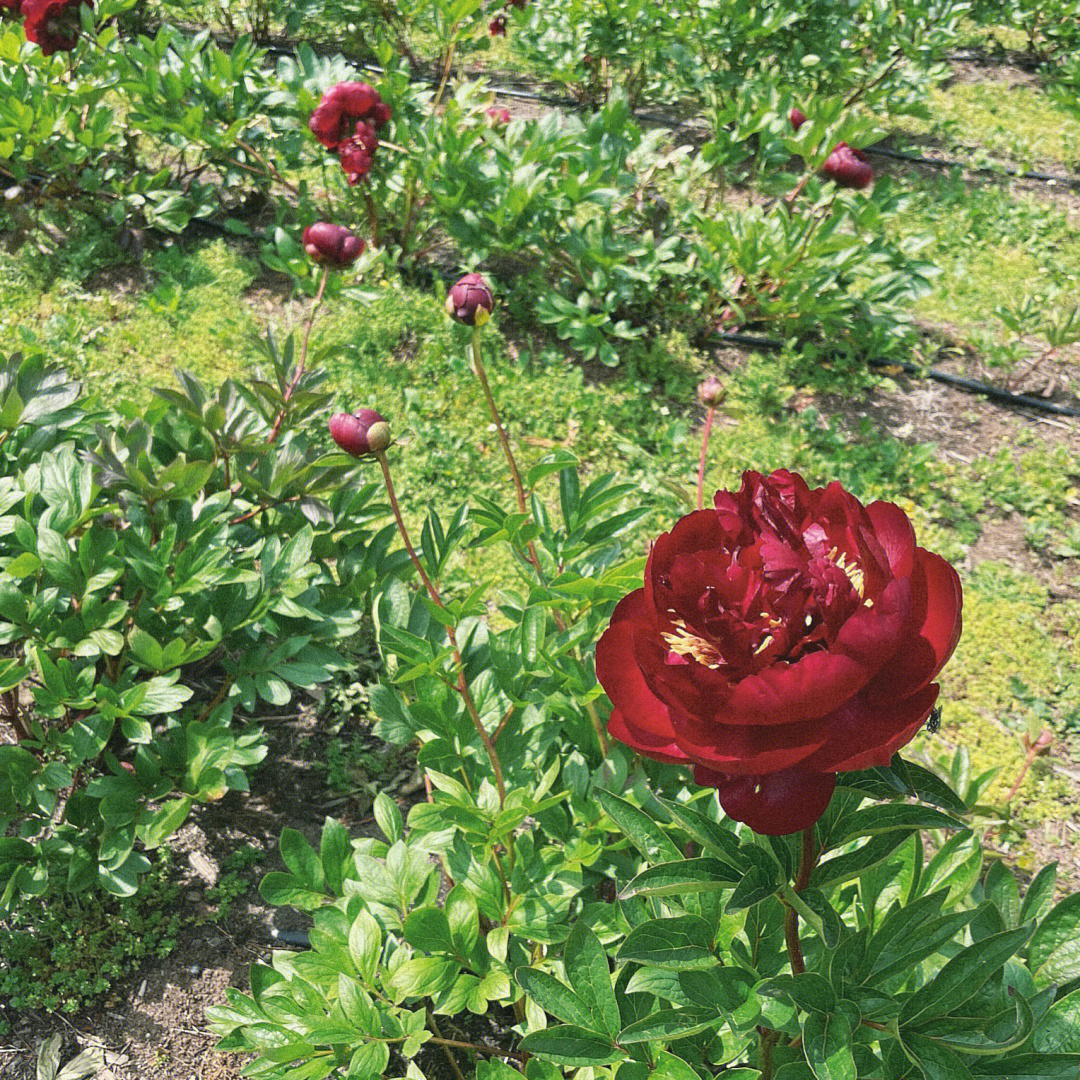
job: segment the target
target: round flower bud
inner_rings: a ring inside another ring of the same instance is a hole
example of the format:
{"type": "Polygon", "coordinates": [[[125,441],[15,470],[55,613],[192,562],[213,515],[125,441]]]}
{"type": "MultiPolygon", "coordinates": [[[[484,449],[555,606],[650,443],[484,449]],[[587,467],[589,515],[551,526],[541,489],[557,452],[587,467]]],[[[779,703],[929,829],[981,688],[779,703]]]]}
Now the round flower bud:
{"type": "Polygon", "coordinates": [[[511,113],[505,108],[493,106],[486,109],[486,115],[489,121],[492,126],[502,126],[511,122],[511,113]]]}
{"type": "Polygon", "coordinates": [[[447,313],[457,321],[469,326],[483,326],[489,319],[494,306],[493,296],[485,279],[479,273],[469,273],[460,278],[450,290],[447,297],[446,306],[447,313]]]}
{"type": "Polygon", "coordinates": [[[309,119],[309,128],[324,146],[332,150],[349,137],[357,121],[371,117],[380,102],[376,89],[366,83],[356,82],[338,84],[330,88],[323,96],[318,107],[314,110],[309,119]]]}
{"type": "Polygon", "coordinates": [[[1048,754],[1054,742],[1054,736],[1052,731],[1044,727],[1040,732],[1038,736],[1034,740],[1027,732],[1023,735],[1021,741],[1027,751],[1037,756],[1042,756],[1048,754]]]}
{"type": "Polygon", "coordinates": [[[388,104],[380,100],[375,106],[372,112],[372,120],[377,131],[381,130],[390,120],[392,116],[392,109],[388,104]]]}
{"type": "Polygon", "coordinates": [[[303,234],[303,243],[305,251],[315,262],[339,269],[343,269],[356,261],[365,249],[364,241],[343,226],[325,222],[319,222],[307,227],[303,234]]]}
{"type": "Polygon", "coordinates": [[[723,384],[715,375],[711,374],[699,384],[697,392],[699,401],[706,407],[714,407],[725,399],[726,393],[723,384]]]}
{"type": "Polygon", "coordinates": [[[489,23],[488,27],[490,36],[506,36],[507,30],[507,20],[505,15],[501,13],[495,16],[489,23]]]}
{"type": "Polygon", "coordinates": [[[873,181],[873,170],[864,153],[841,142],[832,151],[822,167],[822,173],[839,186],[854,189],[863,189],[873,181]]]}
{"type": "Polygon", "coordinates": [[[391,432],[389,424],[381,414],[374,410],[365,408],[353,413],[339,413],[334,415],[328,423],[331,436],[337,445],[348,454],[359,457],[384,451],[391,444],[391,432]]]}
{"type": "Polygon", "coordinates": [[[793,107],[789,114],[789,122],[796,133],[808,119],[804,113],[797,107],[793,107]]]}

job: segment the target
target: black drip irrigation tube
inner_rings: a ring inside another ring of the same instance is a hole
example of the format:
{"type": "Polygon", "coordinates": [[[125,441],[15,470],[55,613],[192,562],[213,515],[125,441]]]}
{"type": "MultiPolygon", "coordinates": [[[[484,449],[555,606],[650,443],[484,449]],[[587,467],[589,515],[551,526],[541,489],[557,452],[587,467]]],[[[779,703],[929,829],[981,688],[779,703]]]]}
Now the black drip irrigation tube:
{"type": "MultiPolygon", "coordinates": [[[[910,362],[879,359],[869,359],[870,365],[881,368],[898,367],[908,374],[929,379],[965,392],[982,395],[994,401],[1013,408],[1027,408],[1060,416],[1080,419],[1080,407],[1059,404],[1022,394],[1015,394],[987,383],[942,371],[935,368],[922,368],[910,362]]],[[[754,335],[732,332],[715,335],[721,342],[770,351],[778,351],[784,349],[785,343],[777,339],[754,335]]]]}
{"type": "Polygon", "coordinates": [[[271,939],[283,946],[291,948],[306,949],[310,948],[310,939],[309,932],[305,930],[281,930],[273,928],[270,934],[271,939]]]}
{"type": "Polygon", "coordinates": [[[959,168],[978,175],[1000,176],[1062,185],[1072,187],[1080,187],[1080,177],[1075,176],[1048,174],[1036,171],[1024,171],[1009,165],[990,166],[986,165],[978,166],[955,159],[941,158],[942,159],[928,158],[879,146],[870,146],[862,148],[864,153],[919,165],[943,169],[948,168],[959,168]]]}

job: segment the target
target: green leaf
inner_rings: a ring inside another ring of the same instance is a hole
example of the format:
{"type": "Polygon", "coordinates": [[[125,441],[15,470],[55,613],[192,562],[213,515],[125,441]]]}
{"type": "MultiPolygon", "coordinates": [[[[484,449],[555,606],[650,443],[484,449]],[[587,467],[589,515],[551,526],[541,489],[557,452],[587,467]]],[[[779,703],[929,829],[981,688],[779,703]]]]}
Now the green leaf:
{"type": "Polygon", "coordinates": [[[726,863],[714,858],[695,858],[653,866],[638,874],[619,894],[619,899],[628,899],[637,896],[661,896],[713,891],[734,887],[743,877],[736,869],[726,863]]]}
{"type": "Polygon", "coordinates": [[[1032,1049],[1046,1054],[1059,1053],[1080,1054],[1080,988],[1055,1002],[1035,1028],[1032,1039],[1032,1049]]]}
{"type": "Polygon", "coordinates": [[[1028,953],[1030,967],[1037,984],[1041,987],[1054,983],[1063,983],[1080,976],[1080,893],[1073,893],[1056,905],[1039,925],[1032,938],[1028,953]]]}
{"type": "Polygon", "coordinates": [[[1080,1067],[1080,1054],[1060,1054],[1036,1053],[1007,1056],[995,1061],[978,1061],[975,1066],[977,1076],[992,1077],[1002,1080],[1076,1080],[1080,1067]]]}
{"type": "Polygon", "coordinates": [[[823,1013],[815,1011],[808,1014],[802,1023],[803,1050],[807,1061],[817,1080],[856,1080],[857,1074],[851,1048],[852,1040],[851,1026],[846,1016],[839,1013],[823,1013]]]}
{"type": "Polygon", "coordinates": [[[623,1045],[660,1040],[675,1040],[697,1034],[719,1025],[725,1019],[714,1009],[695,1008],[661,1009],[627,1026],[618,1036],[618,1042],[623,1045]]]}
{"type": "Polygon", "coordinates": [[[1026,926],[992,935],[968,946],[945,964],[935,977],[906,1000],[901,1011],[900,1021],[902,1025],[910,1026],[927,1017],[946,1015],[974,996],[991,977],[1001,970],[1008,959],[1027,942],[1031,934],[1031,926],[1026,926]]]}
{"type": "Polygon", "coordinates": [[[280,853],[283,861],[295,878],[312,891],[321,892],[325,886],[325,876],[319,855],[300,832],[287,827],[282,833],[280,841],[280,853]]]}
{"type": "Polygon", "coordinates": [[[437,957],[414,957],[397,967],[389,979],[389,985],[397,992],[397,999],[431,997],[451,986],[461,970],[460,965],[455,960],[437,957]]]}
{"type": "Polygon", "coordinates": [[[675,844],[650,817],[627,801],[604,789],[597,789],[595,795],[601,807],[646,858],[652,862],[675,862],[685,857],[675,844]]]}
{"type": "Polygon", "coordinates": [[[718,963],[713,953],[712,928],[708,922],[696,915],[684,915],[666,919],[649,921],[633,929],[619,949],[619,959],[636,961],[643,964],[679,970],[711,967],[718,963]]]}
{"type": "Polygon", "coordinates": [[[453,954],[455,950],[446,913],[441,907],[423,907],[412,910],[403,922],[403,935],[406,941],[421,952],[453,954]]]}
{"type": "Polygon", "coordinates": [[[858,876],[886,859],[909,838],[913,830],[896,829],[870,838],[865,844],[853,851],[836,856],[820,864],[813,872],[810,883],[812,887],[821,890],[833,887],[858,876]]]}
{"type": "Polygon", "coordinates": [[[625,1057],[624,1052],[615,1047],[611,1041],[591,1031],[572,1025],[558,1025],[526,1035],[519,1044],[520,1049],[557,1064],[575,1067],[601,1066],[615,1063],[625,1057]]]}
{"type": "Polygon", "coordinates": [[[274,872],[266,875],[260,884],[259,891],[263,899],[272,906],[292,906],[304,911],[315,911],[331,900],[326,894],[312,889],[291,874],[274,872]]]}
{"type": "Polygon", "coordinates": [[[925,1080],[972,1080],[972,1072],[958,1055],[937,1041],[918,1034],[901,1031],[901,1045],[906,1055],[920,1070],[925,1080]]]}
{"type": "Polygon", "coordinates": [[[709,853],[735,867],[745,869],[747,863],[740,850],[739,839],[733,832],[687,805],[671,800],[660,800],[662,805],[669,811],[686,833],[709,853]]]}
{"type": "Polygon", "coordinates": [[[367,910],[361,910],[351,926],[348,939],[349,954],[361,976],[369,983],[373,983],[375,979],[383,943],[383,932],[377,920],[367,910]]]}
{"type": "Polygon", "coordinates": [[[374,800],[373,812],[377,826],[391,845],[404,837],[404,822],[400,809],[392,798],[386,792],[380,791],[374,800]]]}
{"type": "Polygon", "coordinates": [[[589,1005],[573,990],[549,973],[534,968],[520,967],[515,972],[515,979],[528,996],[538,1005],[560,1021],[586,1030],[595,1031],[598,1026],[598,1021],[589,1005]]]}
{"type": "Polygon", "coordinates": [[[569,982],[595,1018],[599,1026],[595,1028],[614,1038],[618,1033],[622,1025],[619,1007],[614,993],[607,954],[596,935],[583,920],[579,919],[572,929],[564,947],[563,960],[569,982]]]}
{"type": "Polygon", "coordinates": [[[863,808],[842,820],[840,834],[834,838],[834,847],[861,837],[880,834],[899,829],[925,829],[950,828],[970,831],[965,823],[938,810],[921,805],[898,803],[884,803],[863,808]]]}
{"type": "Polygon", "coordinates": [[[796,975],[785,974],[774,977],[758,987],[758,994],[771,996],[784,995],[803,1011],[832,1012],[836,1008],[837,996],[831,984],[821,975],[814,972],[806,972],[796,975]]]}

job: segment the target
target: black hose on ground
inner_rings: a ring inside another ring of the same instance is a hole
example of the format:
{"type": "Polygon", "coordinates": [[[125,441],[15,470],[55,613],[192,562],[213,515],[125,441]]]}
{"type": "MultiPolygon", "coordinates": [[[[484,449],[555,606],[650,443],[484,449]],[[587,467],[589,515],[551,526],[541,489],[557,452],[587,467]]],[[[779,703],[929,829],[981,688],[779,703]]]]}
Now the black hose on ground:
{"type": "MultiPolygon", "coordinates": [[[[977,380],[932,368],[922,368],[910,362],[872,359],[868,362],[873,366],[899,368],[909,375],[928,378],[939,383],[967,392],[981,395],[1009,407],[1033,409],[1050,414],[1080,419],[1080,407],[1059,404],[1023,394],[1016,394],[977,380]]],[[[732,332],[717,335],[720,341],[768,351],[778,351],[784,348],[784,341],[761,336],[732,332]]]]}
{"type": "Polygon", "coordinates": [[[271,938],[276,942],[284,946],[303,949],[310,949],[310,939],[308,931],[282,930],[275,928],[271,932],[271,938]]]}
{"type": "Polygon", "coordinates": [[[999,176],[1059,184],[1071,187],[1080,187],[1080,177],[1065,175],[1048,174],[1036,171],[1024,171],[1008,165],[994,166],[978,166],[955,159],[941,158],[942,159],[928,158],[879,146],[868,146],[863,148],[863,152],[869,154],[913,164],[937,168],[958,168],[981,175],[999,176]]]}

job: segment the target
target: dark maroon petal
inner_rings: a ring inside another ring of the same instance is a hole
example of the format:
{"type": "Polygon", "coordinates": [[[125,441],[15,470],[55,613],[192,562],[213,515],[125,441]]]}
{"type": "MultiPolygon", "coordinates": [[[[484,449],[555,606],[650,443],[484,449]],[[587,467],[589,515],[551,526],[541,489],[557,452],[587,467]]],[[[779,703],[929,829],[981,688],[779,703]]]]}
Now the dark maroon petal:
{"type": "Polygon", "coordinates": [[[729,775],[758,775],[785,770],[809,758],[827,741],[828,731],[820,722],[810,721],[788,725],[758,726],[729,726],[702,721],[675,707],[669,710],[677,744],[693,761],[729,775]]]}
{"type": "Polygon", "coordinates": [[[616,606],[611,623],[598,642],[596,650],[596,666],[597,678],[615,706],[609,725],[612,736],[649,756],[666,761],[685,760],[687,756],[676,747],[674,732],[668,710],[650,691],[634,658],[633,642],[636,631],[653,632],[649,611],[644,601],[644,589],[630,593],[616,606]]]}
{"type": "Polygon", "coordinates": [[[864,691],[869,701],[886,702],[909,697],[929,684],[943,668],[957,646],[962,628],[962,589],[959,577],[954,568],[938,555],[917,547],[912,576],[912,608],[903,644],[864,691]]]}
{"type": "Polygon", "coordinates": [[[863,605],[843,625],[833,646],[834,650],[855,659],[866,671],[868,681],[896,652],[903,641],[910,615],[912,586],[908,577],[891,581],[870,607],[863,605]]]}
{"type": "Polygon", "coordinates": [[[843,772],[888,765],[893,755],[913,738],[924,725],[938,697],[939,686],[932,683],[911,697],[886,705],[872,705],[860,697],[848,703],[825,721],[829,736],[824,746],[804,763],[807,768],[843,772]]]}
{"type": "Polygon", "coordinates": [[[876,538],[883,548],[887,558],[890,570],[895,577],[906,577],[911,574],[914,562],[915,550],[915,533],[910,521],[902,509],[893,503],[878,501],[866,506],[866,512],[872,524],[876,538]]]}
{"type": "Polygon", "coordinates": [[[721,806],[729,816],[747,825],[757,834],[778,836],[799,832],[812,826],[822,815],[830,802],[836,783],[836,774],[810,772],[799,767],[766,776],[723,777],[704,770],[694,772],[698,784],[717,787],[721,806]]]}

